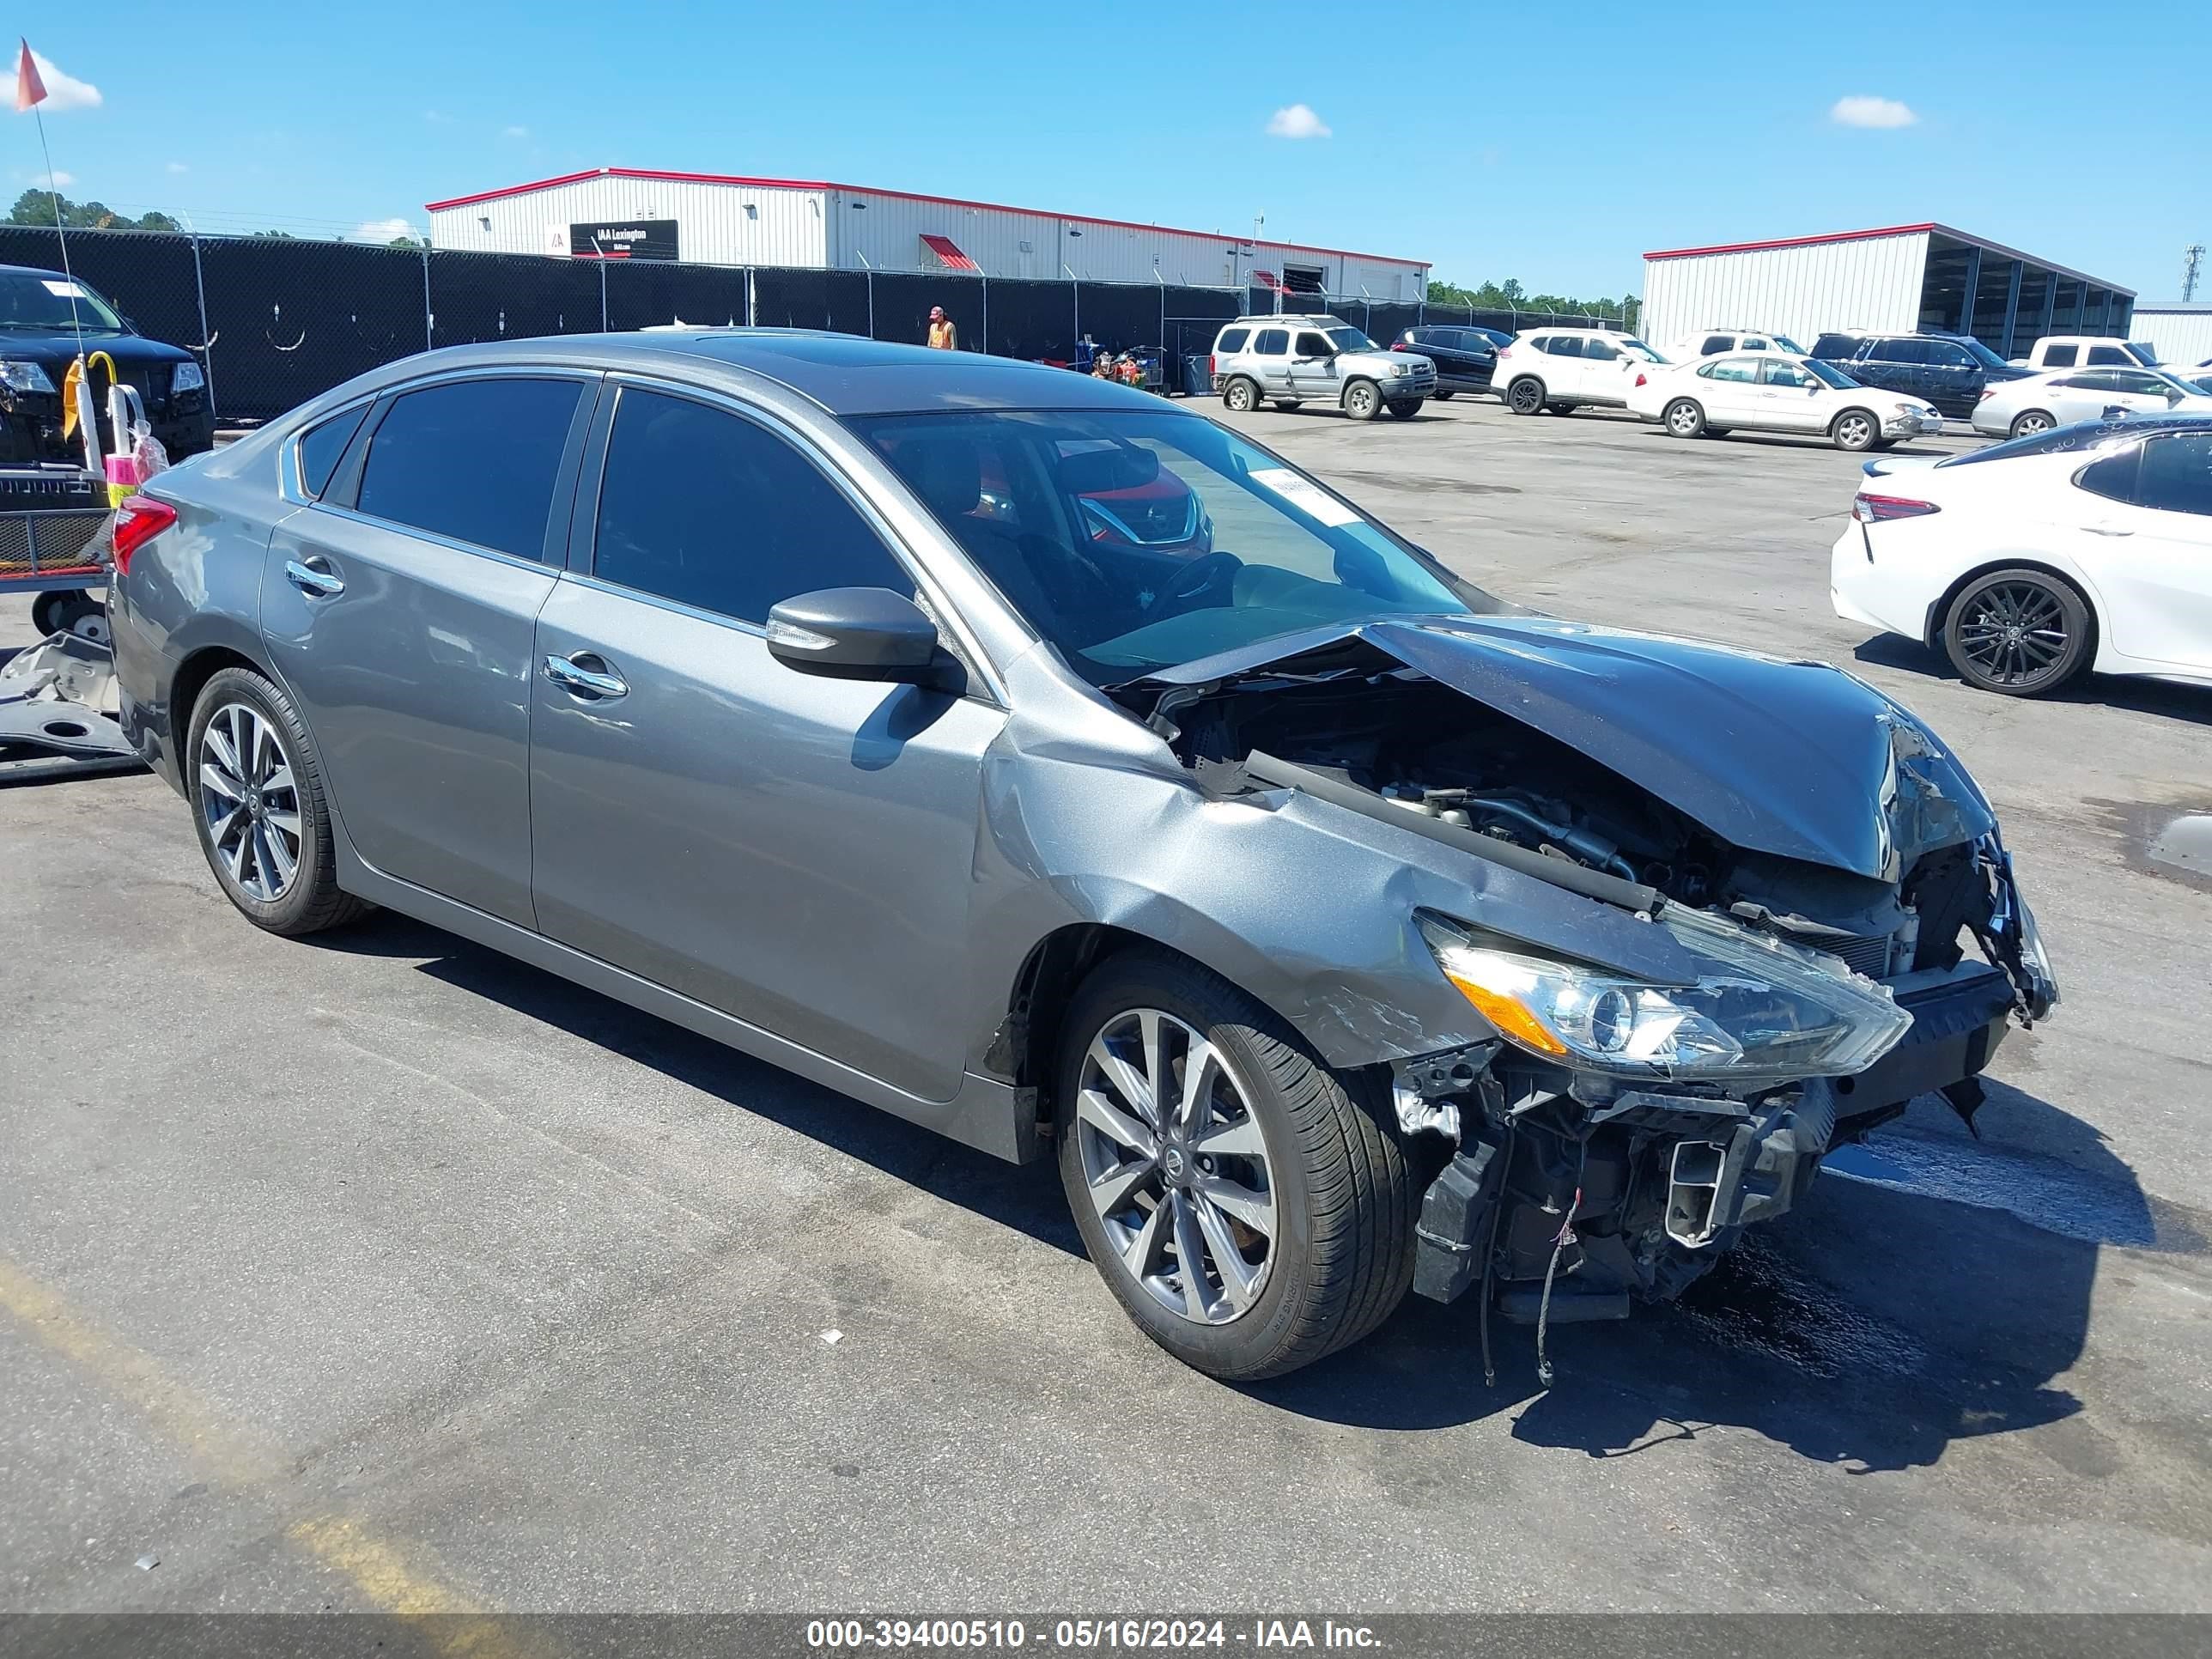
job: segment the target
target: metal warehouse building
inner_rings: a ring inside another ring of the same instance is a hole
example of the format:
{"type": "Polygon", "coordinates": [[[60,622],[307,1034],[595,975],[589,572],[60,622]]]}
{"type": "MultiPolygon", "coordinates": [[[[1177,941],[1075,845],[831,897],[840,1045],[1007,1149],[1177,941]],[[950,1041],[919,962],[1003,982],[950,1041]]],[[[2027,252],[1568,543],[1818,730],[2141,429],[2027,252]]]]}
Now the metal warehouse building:
{"type": "Polygon", "coordinates": [[[2130,337],[2152,344],[2160,362],[2189,367],[2212,360],[2212,302],[2161,301],[2140,303],[2136,307],[2130,337]]]}
{"type": "Polygon", "coordinates": [[[438,249],[695,262],[725,265],[958,273],[995,277],[1255,288],[1397,301],[1418,301],[1425,295],[1428,262],[1077,215],[1042,212],[963,199],[819,182],[603,167],[428,204],[432,246],[438,249]]]}
{"type": "Polygon", "coordinates": [[[2127,335],[2135,295],[2116,284],[1935,222],[1765,241],[1666,250],[1646,253],[1642,330],[1656,344],[1715,327],[1780,331],[1808,346],[1823,331],[1907,332],[1926,328],[1972,335],[2002,357],[2025,356],[2038,338],[2051,334],[2127,335]]]}

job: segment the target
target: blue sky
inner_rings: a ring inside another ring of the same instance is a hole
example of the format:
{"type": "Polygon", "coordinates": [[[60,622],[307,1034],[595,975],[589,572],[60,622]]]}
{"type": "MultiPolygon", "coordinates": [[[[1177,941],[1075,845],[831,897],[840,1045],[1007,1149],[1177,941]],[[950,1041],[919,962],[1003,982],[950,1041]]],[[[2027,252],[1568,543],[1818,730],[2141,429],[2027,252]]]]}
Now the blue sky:
{"type": "MultiPolygon", "coordinates": [[[[2161,298],[2177,292],[2182,246],[2212,240],[2212,172],[2203,91],[2158,67],[2212,64],[2212,4],[1972,0],[1958,5],[1656,4],[1285,6],[1025,3],[665,6],[641,0],[471,0],[360,6],[124,2],[37,14],[32,46],[100,98],[57,96],[46,123],[66,194],[191,213],[202,228],[341,229],[422,216],[425,201],[601,164],[832,179],[1216,230],[1245,228],[1263,211],[1269,236],[1434,260],[1437,276],[1466,283],[1516,276],[1530,290],[1616,295],[1638,288],[1644,249],[1937,219],[2161,298]]],[[[12,191],[44,179],[32,119],[14,116],[4,158],[12,191]]]]}

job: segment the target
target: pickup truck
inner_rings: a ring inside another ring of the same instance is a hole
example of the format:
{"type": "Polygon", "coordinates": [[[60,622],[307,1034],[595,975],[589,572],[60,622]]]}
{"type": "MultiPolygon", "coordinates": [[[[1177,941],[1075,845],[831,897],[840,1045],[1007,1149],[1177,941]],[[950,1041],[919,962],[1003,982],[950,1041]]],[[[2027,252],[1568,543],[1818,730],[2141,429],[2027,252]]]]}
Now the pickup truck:
{"type": "Polygon", "coordinates": [[[2160,367],[2154,347],[2143,342],[2128,342],[2118,337],[2054,335],[2039,339],[2027,357],[2012,359],[2014,364],[2040,371],[2102,367],[2154,368],[2160,367]]]}

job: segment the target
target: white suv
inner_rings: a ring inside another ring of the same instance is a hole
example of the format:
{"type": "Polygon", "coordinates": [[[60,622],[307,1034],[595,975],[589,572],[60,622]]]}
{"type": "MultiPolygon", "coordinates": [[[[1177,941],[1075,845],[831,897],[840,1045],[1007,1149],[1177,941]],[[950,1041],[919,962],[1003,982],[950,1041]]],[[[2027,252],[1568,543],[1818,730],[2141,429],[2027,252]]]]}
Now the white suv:
{"type": "Polygon", "coordinates": [[[1309,401],[1334,403],[1354,420],[1370,420],[1384,407],[1395,417],[1409,419],[1437,389],[1434,361],[1419,354],[1389,351],[1376,345],[1361,331],[1329,315],[1279,315],[1240,318],[1220,330],[1212,357],[1213,380],[1228,410],[1250,411],[1265,399],[1286,410],[1309,401]]]}
{"type": "Polygon", "coordinates": [[[1741,351],[1778,351],[1798,356],[1806,355],[1803,348],[1785,335],[1773,331],[1745,331],[1724,329],[1701,330],[1668,346],[1666,354],[1677,362],[1741,351]]]}
{"type": "Polygon", "coordinates": [[[1634,336],[1591,329],[1544,328],[1525,331],[1498,350],[1492,386],[1501,388],[1504,403],[1517,415],[1531,416],[1545,410],[1563,413],[1580,406],[1625,407],[1638,372],[1668,361],[1634,336]]]}

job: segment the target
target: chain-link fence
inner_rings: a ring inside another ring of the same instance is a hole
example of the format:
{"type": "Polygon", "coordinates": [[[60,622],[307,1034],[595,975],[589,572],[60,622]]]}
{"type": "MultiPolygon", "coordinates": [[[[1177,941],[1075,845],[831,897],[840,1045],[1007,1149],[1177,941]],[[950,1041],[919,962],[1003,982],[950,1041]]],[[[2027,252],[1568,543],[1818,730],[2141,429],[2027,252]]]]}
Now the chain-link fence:
{"type": "MultiPolygon", "coordinates": [[[[115,304],[142,333],[190,349],[204,362],[220,421],[264,421],[367,369],[429,348],[497,339],[635,329],[672,323],[828,328],[888,340],[921,341],[932,306],[943,306],[964,349],[1058,363],[1075,362],[1083,340],[1115,350],[1160,351],[1171,389],[1183,389],[1180,363],[1208,352],[1222,323],[1240,313],[1328,312],[1383,342],[1421,323],[1472,323],[1512,331],[1544,325],[1605,326],[1601,319],[1251,289],[990,278],[970,273],[921,274],[560,258],[319,241],[281,236],[220,236],[86,230],[68,236],[69,268],[115,304]]],[[[0,263],[61,270],[62,249],[53,229],[0,225],[0,263]]]]}

